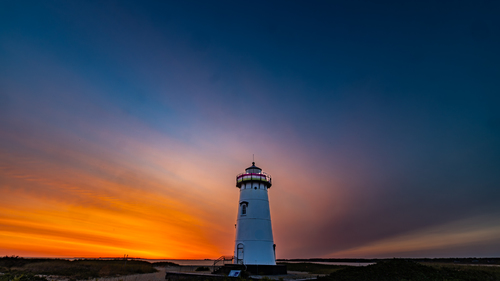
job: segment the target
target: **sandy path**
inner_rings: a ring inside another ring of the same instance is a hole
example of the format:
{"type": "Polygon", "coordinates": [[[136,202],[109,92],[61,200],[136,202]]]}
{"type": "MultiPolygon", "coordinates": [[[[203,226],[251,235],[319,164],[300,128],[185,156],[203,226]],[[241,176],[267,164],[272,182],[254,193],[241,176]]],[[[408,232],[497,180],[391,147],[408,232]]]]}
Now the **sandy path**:
{"type": "MultiPolygon", "coordinates": [[[[159,271],[154,273],[138,274],[122,276],[114,277],[110,277],[96,278],[88,280],[80,280],[83,281],[165,281],[166,271],[186,273],[190,273],[205,274],[210,275],[210,272],[195,272],[195,267],[192,268],[188,267],[154,267],[159,271]]],[[[287,275],[275,275],[265,276],[266,277],[272,280],[278,280],[281,278],[286,281],[287,280],[295,280],[293,281],[315,279],[319,276],[323,276],[325,274],[311,274],[304,272],[289,271],[287,275]]],[[[52,281],[68,281],[68,279],[59,277],[55,277],[55,278],[51,276],[47,278],[52,281]]],[[[264,276],[251,276],[252,278],[259,279],[263,278],[264,276]]]]}

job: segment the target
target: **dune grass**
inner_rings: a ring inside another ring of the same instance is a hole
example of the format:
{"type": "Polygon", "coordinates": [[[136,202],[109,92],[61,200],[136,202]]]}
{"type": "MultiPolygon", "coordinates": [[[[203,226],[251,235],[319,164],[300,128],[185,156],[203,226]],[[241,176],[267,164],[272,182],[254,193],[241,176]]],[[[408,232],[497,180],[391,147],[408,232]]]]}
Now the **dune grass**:
{"type": "Polygon", "coordinates": [[[467,266],[445,265],[425,265],[412,261],[397,259],[392,260],[382,261],[376,264],[363,267],[349,267],[333,272],[327,276],[318,278],[318,281],[370,281],[374,280],[383,281],[472,281],[483,281],[492,280],[490,281],[500,280],[500,272],[498,268],[486,266],[467,266]]]}
{"type": "Polygon", "coordinates": [[[156,267],[163,266],[179,266],[179,264],[175,264],[177,263],[162,261],[164,262],[153,262],[152,265],[156,267]]]}
{"type": "Polygon", "coordinates": [[[459,265],[443,263],[420,263],[424,265],[430,266],[442,271],[453,272],[460,272],[464,274],[472,275],[477,274],[484,274],[482,273],[488,274],[492,278],[488,280],[500,280],[500,266],[476,265],[459,265]]]}
{"type": "Polygon", "coordinates": [[[95,260],[85,259],[72,261],[60,259],[29,259],[8,257],[0,258],[0,271],[18,275],[27,273],[41,275],[54,275],[67,277],[71,279],[85,279],[101,277],[108,277],[124,275],[157,272],[151,263],[145,261],[129,260],[95,260]]]}
{"type": "Polygon", "coordinates": [[[6,274],[0,275],[0,281],[49,281],[44,277],[42,277],[31,274],[21,273],[16,274],[8,273],[6,274]]]}

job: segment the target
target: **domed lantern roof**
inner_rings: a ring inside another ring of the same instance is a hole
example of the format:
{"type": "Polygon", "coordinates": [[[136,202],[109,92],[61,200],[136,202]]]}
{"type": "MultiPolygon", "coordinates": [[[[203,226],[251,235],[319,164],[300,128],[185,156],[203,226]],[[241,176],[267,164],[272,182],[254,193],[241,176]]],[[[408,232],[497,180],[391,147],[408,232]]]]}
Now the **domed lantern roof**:
{"type": "Polygon", "coordinates": [[[245,173],[238,174],[236,178],[236,183],[237,181],[236,187],[240,188],[242,183],[247,182],[256,182],[265,184],[268,188],[272,185],[271,176],[266,173],[262,171],[262,169],[256,166],[255,167],[255,162],[252,162],[252,166],[251,166],[246,169],[245,168],[245,173]]]}
{"type": "Polygon", "coordinates": [[[262,169],[256,166],[255,167],[255,162],[252,162],[252,166],[248,167],[245,171],[247,172],[245,173],[261,173],[262,171],[262,169]]]}

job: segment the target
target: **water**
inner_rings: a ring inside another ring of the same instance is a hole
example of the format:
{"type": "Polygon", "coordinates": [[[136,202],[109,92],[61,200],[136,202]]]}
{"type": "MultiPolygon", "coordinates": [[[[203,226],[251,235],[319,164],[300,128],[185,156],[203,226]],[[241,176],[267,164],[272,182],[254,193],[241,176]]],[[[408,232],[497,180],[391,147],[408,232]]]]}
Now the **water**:
{"type": "MultiPolygon", "coordinates": [[[[147,261],[152,263],[155,262],[172,262],[180,265],[187,266],[213,266],[214,260],[186,260],[164,259],[139,259],[142,260],[147,261]]],[[[330,265],[335,265],[358,266],[365,266],[370,265],[375,263],[365,263],[343,262],[323,262],[301,261],[279,261],[277,262],[296,263],[310,263],[330,265]]],[[[230,261],[225,262],[230,264],[230,261]]]]}
{"type": "MultiPolygon", "coordinates": [[[[172,262],[180,265],[187,266],[213,266],[214,262],[214,260],[185,260],[167,259],[138,259],[141,260],[151,262],[151,263],[156,262],[172,262]]],[[[230,261],[226,262],[229,263],[229,262],[230,261]]]]}
{"type": "Polygon", "coordinates": [[[317,264],[332,265],[336,265],[355,266],[366,266],[371,265],[376,263],[372,263],[366,262],[367,263],[349,262],[331,262],[307,261],[279,261],[277,262],[296,263],[312,263],[317,264]]]}

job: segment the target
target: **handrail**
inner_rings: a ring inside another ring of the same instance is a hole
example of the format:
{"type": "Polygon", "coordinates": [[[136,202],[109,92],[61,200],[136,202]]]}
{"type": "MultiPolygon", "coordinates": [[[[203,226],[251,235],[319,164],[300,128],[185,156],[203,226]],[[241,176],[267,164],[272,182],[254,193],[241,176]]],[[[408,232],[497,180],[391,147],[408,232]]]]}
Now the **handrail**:
{"type": "Polygon", "coordinates": [[[243,180],[244,180],[243,177],[248,176],[252,177],[251,178],[251,179],[255,179],[255,177],[257,177],[261,179],[266,181],[271,182],[272,180],[271,176],[269,174],[265,173],[261,172],[263,173],[241,173],[236,176],[236,179],[237,183],[240,179],[243,180]]]}
{"type": "Polygon", "coordinates": [[[217,263],[222,262],[223,262],[224,265],[224,262],[228,260],[232,261],[234,258],[234,256],[222,256],[218,258],[219,259],[214,260],[213,271],[214,273],[216,269],[215,268],[217,263]]]}
{"type": "Polygon", "coordinates": [[[270,177],[270,175],[265,172],[261,171],[260,173],[246,173],[246,172],[238,174],[237,177],[241,176],[242,175],[248,174],[249,175],[264,175],[270,177]]]}

